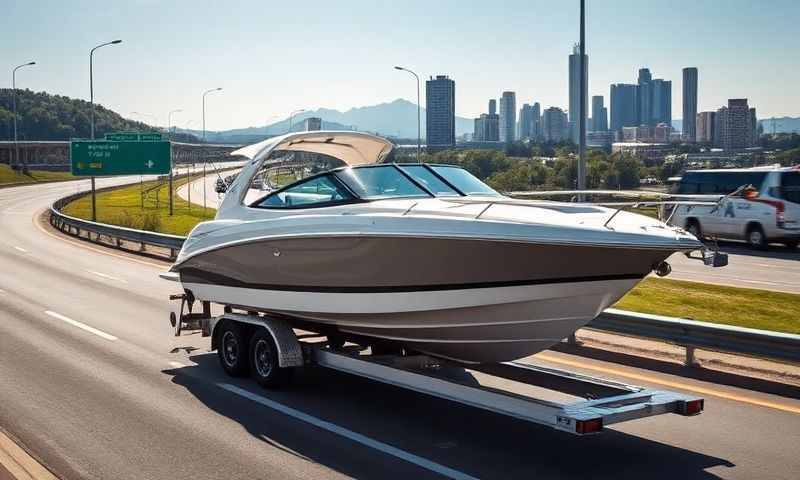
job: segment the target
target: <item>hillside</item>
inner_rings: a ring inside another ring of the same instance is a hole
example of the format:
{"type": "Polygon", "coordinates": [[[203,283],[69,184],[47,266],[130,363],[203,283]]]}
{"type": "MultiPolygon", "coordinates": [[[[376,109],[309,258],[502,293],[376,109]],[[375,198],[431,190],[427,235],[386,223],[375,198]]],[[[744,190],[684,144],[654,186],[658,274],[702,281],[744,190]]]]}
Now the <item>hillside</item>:
{"type": "MultiPolygon", "coordinates": [[[[398,99],[391,102],[368,106],[352,108],[343,112],[332,109],[321,108],[294,115],[292,130],[298,131],[303,129],[303,119],[310,117],[318,117],[323,119],[323,129],[340,130],[355,130],[377,133],[381,135],[399,138],[417,138],[417,108],[416,104],[403,99],[398,99]]],[[[210,133],[206,132],[206,139],[217,142],[234,142],[259,139],[266,136],[286,133],[289,129],[289,118],[266,126],[244,128],[210,133]]],[[[473,120],[456,116],[456,135],[472,132],[474,125],[473,120]]],[[[421,112],[421,125],[423,138],[425,134],[425,108],[421,112]]],[[[190,133],[196,134],[198,132],[190,129],[190,133]]]]}
{"type": "MultiPolygon", "coordinates": [[[[27,90],[18,90],[17,95],[18,127],[18,136],[20,140],[30,139],[39,140],[68,140],[72,138],[90,138],[90,103],[85,100],[27,90]]],[[[126,119],[101,105],[95,104],[95,127],[96,137],[101,138],[106,132],[136,130],[153,130],[153,128],[143,123],[126,119]]],[[[13,140],[12,89],[0,89],[0,141],[13,140]]],[[[187,135],[182,141],[192,140],[187,135]]]]}

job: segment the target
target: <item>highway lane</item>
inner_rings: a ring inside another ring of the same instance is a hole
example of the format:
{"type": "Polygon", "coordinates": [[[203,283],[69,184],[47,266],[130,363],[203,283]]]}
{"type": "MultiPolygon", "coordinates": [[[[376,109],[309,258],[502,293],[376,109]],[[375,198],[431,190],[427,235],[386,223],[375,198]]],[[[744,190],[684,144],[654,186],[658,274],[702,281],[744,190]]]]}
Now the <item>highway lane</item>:
{"type": "MultiPolygon", "coordinates": [[[[753,251],[743,244],[734,242],[723,242],[720,246],[721,250],[729,254],[729,265],[723,268],[706,267],[701,260],[687,258],[682,254],[674,254],[668,261],[674,269],[669,278],[741,287],[779,291],[800,294],[800,249],[789,250],[780,246],[774,246],[768,251],[753,251]]],[[[203,188],[205,185],[207,206],[211,208],[217,208],[221,198],[215,191],[216,175],[208,175],[204,183],[201,179],[191,182],[192,196],[193,203],[202,205],[203,188]]],[[[184,186],[177,192],[181,198],[188,199],[188,186],[184,186]]],[[[266,193],[253,190],[248,198],[253,200],[266,193]]]]}
{"type": "Polygon", "coordinates": [[[706,413],[694,419],[667,415],[616,426],[599,436],[581,438],[338,373],[312,368],[298,374],[294,387],[278,392],[265,391],[246,380],[232,380],[220,372],[215,355],[207,353],[208,341],[195,335],[172,338],[167,320],[174,285],[156,278],[165,265],[61,237],[38,226],[33,218],[53,200],[76,190],[75,184],[52,184],[0,190],[0,399],[0,424],[63,478],[442,478],[442,473],[469,478],[793,478],[800,467],[800,400],[551,352],[538,355],[540,361],[559,367],[575,361],[589,373],[662,388],[665,382],[677,383],[684,391],[708,390],[706,413]],[[346,430],[335,433],[282,413],[252,399],[273,401],[346,430]],[[250,399],[222,387],[231,384],[243,389],[250,399]],[[366,442],[354,441],[346,432],[365,436],[366,442]],[[399,449],[391,454],[381,445],[399,449]]]}

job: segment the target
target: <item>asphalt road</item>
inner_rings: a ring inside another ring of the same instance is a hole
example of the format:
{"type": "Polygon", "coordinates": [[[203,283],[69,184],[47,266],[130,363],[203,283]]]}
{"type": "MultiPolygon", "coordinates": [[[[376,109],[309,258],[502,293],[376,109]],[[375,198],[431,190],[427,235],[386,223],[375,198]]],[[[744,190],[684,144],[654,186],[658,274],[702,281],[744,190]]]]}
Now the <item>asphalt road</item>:
{"type": "Polygon", "coordinates": [[[634,366],[608,362],[624,360],[614,356],[595,359],[547,351],[530,359],[557,367],[572,366],[589,374],[706,396],[706,412],[698,417],[661,416],[610,427],[601,436],[579,437],[316,367],[298,373],[293,388],[267,392],[247,380],[233,380],[223,375],[205,340],[196,335],[173,338],[167,319],[175,286],[156,277],[166,266],[74,240],[66,240],[40,226],[34,219],[55,199],[75,191],[79,182],[0,189],[0,425],[60,477],[109,479],[300,478],[443,478],[443,473],[460,478],[773,478],[796,479],[800,464],[800,392],[765,382],[751,382],[752,391],[730,385],[740,380],[729,375],[696,372],[691,379],[683,369],[658,364],[634,366]],[[286,415],[286,406],[302,415],[286,415]]]}
{"type": "MultiPolygon", "coordinates": [[[[674,269],[668,278],[742,287],[779,291],[800,294],[800,249],[789,250],[782,246],[774,245],[767,251],[754,251],[742,243],[730,242],[723,242],[719,245],[720,250],[729,254],[729,265],[721,268],[706,267],[701,260],[687,258],[682,254],[675,254],[668,261],[674,269]]],[[[216,175],[208,175],[205,182],[197,180],[190,184],[193,203],[202,204],[204,184],[206,189],[206,202],[208,207],[217,208],[221,198],[215,191],[216,175]]],[[[184,186],[177,192],[181,198],[188,199],[188,186],[184,186]]],[[[255,200],[266,193],[254,191],[248,198],[255,200]]]]}

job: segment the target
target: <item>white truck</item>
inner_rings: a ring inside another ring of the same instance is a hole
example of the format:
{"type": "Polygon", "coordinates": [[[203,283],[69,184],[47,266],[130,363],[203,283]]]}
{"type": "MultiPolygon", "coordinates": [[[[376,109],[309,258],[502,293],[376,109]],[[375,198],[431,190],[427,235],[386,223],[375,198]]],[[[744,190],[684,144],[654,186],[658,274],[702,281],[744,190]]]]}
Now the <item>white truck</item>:
{"type": "Polygon", "coordinates": [[[745,241],[753,248],[766,249],[770,243],[781,243],[794,250],[800,240],[800,167],[777,167],[773,166],[742,169],[724,169],[690,170],[685,173],[677,184],[674,193],[681,195],[726,195],[717,206],[678,205],[670,220],[671,224],[682,227],[699,238],[707,237],[745,241]],[[752,186],[752,190],[747,188],[734,193],[743,186],[752,186]]]}

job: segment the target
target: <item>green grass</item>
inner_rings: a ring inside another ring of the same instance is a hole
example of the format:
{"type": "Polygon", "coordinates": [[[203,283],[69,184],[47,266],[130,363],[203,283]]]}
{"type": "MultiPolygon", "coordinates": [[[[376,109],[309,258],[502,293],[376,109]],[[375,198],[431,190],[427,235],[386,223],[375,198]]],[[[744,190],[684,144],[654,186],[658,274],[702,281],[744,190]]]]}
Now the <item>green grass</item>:
{"type": "Polygon", "coordinates": [[[687,318],[695,320],[789,333],[800,334],[800,295],[780,292],[723,286],[676,280],[647,278],[618,302],[614,307],[637,312],[687,318]]]}
{"type": "MultiPolygon", "coordinates": [[[[141,186],[137,184],[97,194],[97,220],[102,223],[178,235],[186,235],[198,223],[215,217],[216,209],[204,208],[193,204],[190,210],[187,202],[174,193],[174,216],[169,215],[167,183],[163,183],[158,192],[158,204],[154,193],[148,194],[144,209],[141,205],[141,186]]],[[[87,195],[67,205],[63,210],[65,214],[85,219],[91,219],[91,196],[87,195]]],[[[143,183],[144,191],[154,187],[160,182],[152,181],[143,183]]],[[[186,183],[187,179],[181,179],[174,182],[174,190],[186,183]]]]}
{"type": "Polygon", "coordinates": [[[18,173],[5,164],[0,164],[0,185],[18,184],[44,182],[71,180],[76,179],[69,172],[29,171],[28,175],[18,173]]]}

